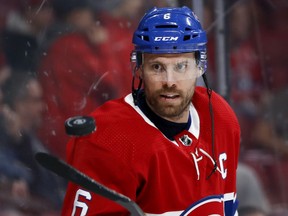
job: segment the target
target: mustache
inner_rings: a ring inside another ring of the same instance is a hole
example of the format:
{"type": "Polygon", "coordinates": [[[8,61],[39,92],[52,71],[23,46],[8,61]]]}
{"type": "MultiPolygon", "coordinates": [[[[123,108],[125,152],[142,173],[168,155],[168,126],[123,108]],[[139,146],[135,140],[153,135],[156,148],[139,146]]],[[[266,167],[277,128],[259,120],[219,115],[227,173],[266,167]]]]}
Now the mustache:
{"type": "Polygon", "coordinates": [[[158,94],[175,94],[182,95],[183,93],[182,91],[173,86],[172,87],[164,86],[162,86],[164,87],[156,92],[158,94]]]}

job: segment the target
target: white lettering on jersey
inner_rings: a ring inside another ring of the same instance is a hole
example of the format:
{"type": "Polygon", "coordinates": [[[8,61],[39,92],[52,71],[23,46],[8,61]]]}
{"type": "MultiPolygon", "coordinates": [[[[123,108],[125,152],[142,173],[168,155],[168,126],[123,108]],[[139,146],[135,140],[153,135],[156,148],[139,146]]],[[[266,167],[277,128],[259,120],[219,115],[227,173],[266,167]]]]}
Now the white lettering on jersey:
{"type": "Polygon", "coordinates": [[[198,155],[198,150],[196,149],[195,153],[196,154],[192,153],[191,154],[193,158],[196,170],[197,176],[198,176],[197,179],[198,181],[200,178],[200,173],[198,163],[200,161],[204,158],[203,157],[198,155]]]}
{"type": "Polygon", "coordinates": [[[173,37],[165,36],[167,37],[163,36],[165,37],[156,37],[155,36],[154,41],[177,41],[179,37],[173,37]]]}
{"type": "Polygon", "coordinates": [[[83,196],[85,199],[90,200],[91,200],[92,197],[90,193],[81,189],[78,189],[76,193],[74,202],[73,209],[71,216],[74,216],[76,211],[76,208],[81,208],[81,212],[80,216],[85,216],[87,214],[88,208],[87,204],[83,202],[79,201],[79,196],[83,196]]]}
{"type": "MultiPolygon", "coordinates": [[[[218,158],[220,166],[220,167],[221,168],[217,167],[217,170],[221,175],[224,180],[227,176],[227,169],[224,168],[224,161],[227,160],[227,154],[225,153],[223,153],[219,155],[219,160],[218,158]]],[[[208,157],[214,166],[214,161],[212,157],[205,151],[203,149],[199,148],[199,151],[204,155],[208,157]]],[[[200,174],[198,175],[197,169],[198,165],[197,163],[196,171],[199,178],[200,174]]],[[[192,156],[193,157],[193,152],[192,154],[191,152],[192,156]]],[[[197,153],[197,149],[196,147],[196,151],[197,153]]],[[[199,159],[197,162],[198,163],[199,159]]],[[[193,158],[194,159],[195,162],[195,159],[193,158]]],[[[199,172],[199,169],[198,170],[199,172]]]]}
{"type": "Polygon", "coordinates": [[[220,170],[221,176],[222,174],[222,178],[225,179],[227,176],[227,169],[224,169],[224,161],[228,160],[227,159],[227,154],[225,153],[223,153],[219,155],[220,170]]]}

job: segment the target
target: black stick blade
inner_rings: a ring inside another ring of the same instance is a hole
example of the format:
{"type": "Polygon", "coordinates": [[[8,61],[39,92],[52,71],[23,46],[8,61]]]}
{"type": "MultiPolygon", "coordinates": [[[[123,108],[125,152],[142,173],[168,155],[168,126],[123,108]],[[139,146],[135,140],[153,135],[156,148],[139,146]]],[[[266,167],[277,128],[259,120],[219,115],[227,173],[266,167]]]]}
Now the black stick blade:
{"type": "Polygon", "coordinates": [[[35,156],[38,163],[47,169],[68,180],[90,191],[102,196],[115,202],[119,204],[128,210],[129,210],[132,216],[144,216],[143,212],[137,204],[128,197],[113,190],[108,188],[79,171],[65,162],[56,157],[46,153],[39,152],[35,156]]]}

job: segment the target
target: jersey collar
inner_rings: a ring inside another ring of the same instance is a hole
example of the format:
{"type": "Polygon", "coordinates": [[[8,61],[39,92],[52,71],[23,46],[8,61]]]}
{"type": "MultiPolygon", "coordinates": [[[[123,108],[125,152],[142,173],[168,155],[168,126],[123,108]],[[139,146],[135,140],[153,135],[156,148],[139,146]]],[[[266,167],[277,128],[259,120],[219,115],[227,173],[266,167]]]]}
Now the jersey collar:
{"type": "MultiPolygon", "coordinates": [[[[198,113],[193,104],[191,102],[190,109],[190,117],[192,121],[190,127],[188,131],[194,135],[197,139],[199,138],[200,130],[200,121],[198,113]]],[[[142,117],[145,122],[154,127],[157,128],[153,122],[143,113],[139,107],[134,105],[132,94],[128,94],[124,99],[124,101],[128,104],[142,117]]]]}

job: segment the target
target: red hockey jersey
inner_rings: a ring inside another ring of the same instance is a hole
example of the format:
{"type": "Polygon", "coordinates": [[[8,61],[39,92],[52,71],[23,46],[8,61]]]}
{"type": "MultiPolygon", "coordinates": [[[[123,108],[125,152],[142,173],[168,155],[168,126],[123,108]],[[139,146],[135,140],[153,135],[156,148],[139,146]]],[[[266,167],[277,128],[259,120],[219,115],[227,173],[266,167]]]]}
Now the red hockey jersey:
{"type": "MultiPolygon", "coordinates": [[[[196,87],[190,110],[192,122],[188,131],[183,131],[175,137],[175,141],[171,141],[164,136],[133,102],[132,94],[124,98],[108,102],[91,114],[95,119],[97,127],[96,131],[90,135],[71,139],[67,147],[67,159],[70,164],[102,184],[129,197],[137,203],[147,215],[214,215],[229,216],[236,215],[236,175],[240,138],[240,131],[238,122],[234,113],[224,99],[213,91],[212,100],[214,115],[214,136],[215,140],[214,153],[217,164],[217,171],[208,178],[213,168],[212,137],[208,98],[206,88],[196,87]]],[[[92,193],[74,184],[70,183],[67,190],[63,208],[62,215],[129,215],[127,210],[107,199],[92,193]]]]}

